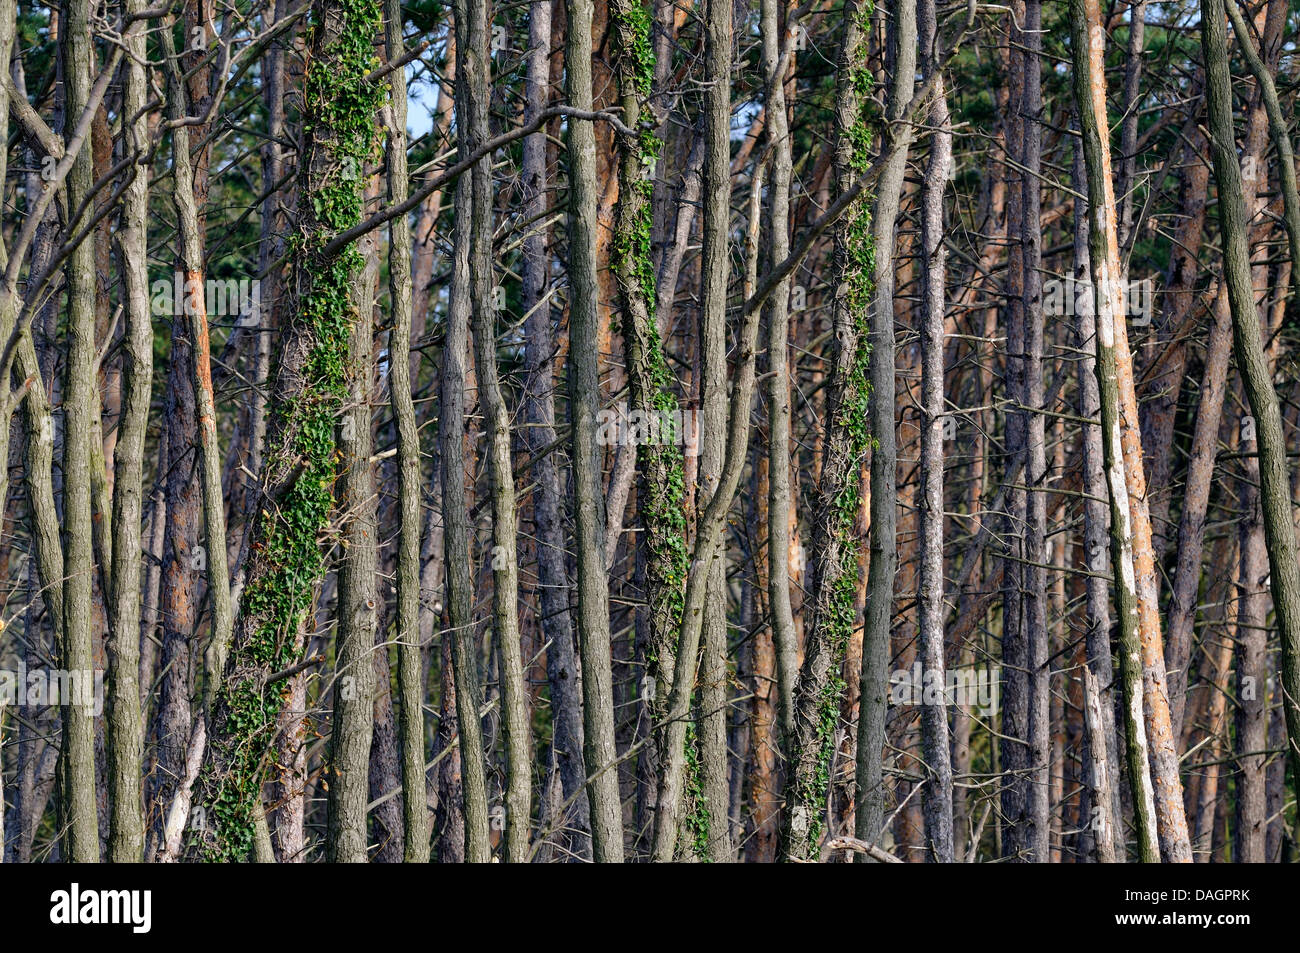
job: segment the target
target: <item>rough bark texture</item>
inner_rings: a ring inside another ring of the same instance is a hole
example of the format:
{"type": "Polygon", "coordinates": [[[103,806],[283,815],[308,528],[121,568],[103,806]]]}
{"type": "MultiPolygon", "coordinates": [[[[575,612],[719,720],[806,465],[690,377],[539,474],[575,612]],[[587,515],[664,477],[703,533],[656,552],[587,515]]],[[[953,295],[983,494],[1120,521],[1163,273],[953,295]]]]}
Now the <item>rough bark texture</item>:
{"type": "MultiPolygon", "coordinates": [[[[1099,862],[1114,862],[1124,858],[1124,829],[1120,790],[1119,746],[1115,723],[1114,669],[1110,640],[1110,596],[1106,574],[1110,563],[1108,506],[1100,414],[1100,394],[1096,366],[1096,320],[1093,308],[1076,309],[1076,337],[1079,350],[1077,410],[1084,420],[1082,441],[1083,487],[1088,496],[1084,503],[1083,564],[1089,574],[1086,580],[1085,643],[1088,671],[1084,681],[1092,794],[1081,806],[1081,817],[1086,820],[1099,862]]],[[[1090,281],[1089,216],[1083,199],[1077,199],[1074,235],[1075,281],[1090,281]]],[[[1081,140],[1074,148],[1072,183],[1077,192],[1086,192],[1087,178],[1081,140]]]]}
{"type": "Polygon", "coordinates": [[[478,671],[476,627],[472,613],[474,597],[471,568],[470,531],[466,490],[465,416],[467,411],[465,394],[469,315],[471,310],[469,269],[471,200],[469,179],[463,177],[457,183],[455,205],[457,223],[441,377],[441,423],[439,434],[447,576],[446,592],[447,624],[441,637],[451,642],[450,662],[454,673],[454,710],[448,713],[448,697],[444,693],[444,714],[454,713],[458,731],[460,772],[459,785],[463,800],[464,859],[477,864],[490,861],[486,786],[481,723],[478,716],[481,694],[478,671]]]}
{"type": "MultiPolygon", "coordinates": [[[[596,416],[600,400],[596,258],[596,203],[595,136],[592,122],[571,119],[568,126],[570,262],[570,409],[577,564],[578,636],[582,668],[585,766],[590,806],[594,859],[598,862],[621,863],[624,855],[614,733],[607,574],[605,560],[601,454],[596,442],[596,416]]],[[[566,47],[566,89],[570,106],[583,111],[592,108],[592,0],[566,0],[567,26],[566,47]]]]}
{"type": "MultiPolygon", "coordinates": [[[[551,762],[558,777],[562,801],[571,805],[562,815],[548,819],[561,827],[557,837],[574,860],[591,859],[589,807],[585,785],[580,677],[569,602],[570,584],[562,519],[561,469],[550,449],[556,442],[555,387],[556,342],[553,329],[552,288],[548,273],[548,228],[533,227],[523,243],[521,306],[526,316],[524,411],[526,425],[519,438],[532,459],[533,490],[531,517],[536,541],[541,633],[546,645],[547,678],[554,721],[551,762]]],[[[553,0],[538,0],[531,6],[525,114],[529,121],[541,112],[550,76],[553,0]]],[[[547,133],[540,131],[524,139],[521,173],[525,215],[530,222],[541,218],[548,209],[547,133]]]]}
{"type": "MultiPolygon", "coordinates": [[[[138,160],[124,200],[118,247],[123,264],[126,320],[122,388],[123,404],[115,457],[112,523],[115,535],[112,548],[115,553],[109,589],[111,601],[109,650],[112,676],[109,726],[109,769],[113,809],[109,840],[109,859],[117,863],[143,860],[144,838],[141,792],[143,738],[139,679],[142,486],[146,434],[151,398],[153,355],[153,330],[149,298],[147,261],[148,167],[138,160]]],[[[142,157],[149,144],[148,117],[143,113],[148,91],[143,59],[146,43],[143,34],[135,33],[128,40],[133,55],[126,65],[123,104],[126,114],[138,117],[131,123],[129,147],[142,157]]],[[[132,0],[126,8],[135,14],[144,9],[144,0],[132,0]]],[[[7,46],[0,35],[0,50],[7,46]]]]}
{"type": "MultiPolygon", "coordinates": [[[[393,637],[397,644],[400,696],[400,721],[403,824],[403,861],[410,863],[426,863],[429,855],[428,818],[424,794],[426,776],[423,665],[419,621],[421,519],[420,506],[420,449],[416,412],[412,397],[411,350],[412,299],[410,223],[401,215],[390,223],[389,283],[393,325],[389,338],[389,388],[398,441],[399,536],[393,637]]],[[[395,204],[405,201],[408,192],[406,150],[407,89],[400,70],[392,75],[391,119],[387,144],[388,200],[395,204]]],[[[403,17],[399,0],[387,0],[385,7],[386,56],[390,63],[403,56],[403,17]]]]}
{"type": "Polygon", "coordinates": [[[333,510],[335,428],[347,391],[341,359],[356,317],[353,277],[364,264],[355,247],[328,256],[322,251],[330,236],[361,218],[361,170],[374,151],[373,111],[379,87],[354,100],[337,99],[337,84],[359,84],[375,65],[371,41],[381,22],[379,5],[368,0],[341,6],[317,3],[313,10],[312,61],[304,80],[306,106],[319,114],[304,136],[298,223],[302,234],[294,253],[294,296],[275,377],[260,505],[255,516],[240,615],[212,713],[207,748],[195,791],[197,803],[205,806],[209,823],[191,838],[189,852],[211,858],[236,859],[251,851],[262,808],[263,755],[273,740],[281,688],[271,678],[297,661],[294,635],[310,606],[323,566],[318,536],[333,510]],[[366,112],[366,121],[359,125],[352,110],[366,112]]]}
{"type": "MultiPolygon", "coordinates": [[[[518,618],[518,583],[516,499],[511,456],[510,413],[503,399],[496,354],[495,285],[492,251],[493,221],[493,192],[491,158],[476,163],[471,173],[472,189],[470,255],[471,314],[479,405],[488,439],[487,457],[493,530],[490,564],[492,573],[493,629],[500,663],[502,720],[507,766],[503,808],[505,812],[505,860],[516,864],[527,861],[531,818],[531,758],[518,618]]],[[[458,48],[462,53],[458,71],[459,104],[463,119],[459,141],[466,152],[479,148],[489,139],[490,60],[488,53],[489,25],[485,0],[462,0],[457,16],[458,48]]]]}
{"type": "Polygon", "coordinates": [[[372,657],[378,628],[376,579],[378,566],[377,501],[372,461],[373,443],[371,400],[374,371],[372,304],[378,275],[377,251],[372,240],[362,240],[360,249],[366,264],[355,280],[354,314],[347,346],[347,396],[340,425],[339,450],[346,462],[338,483],[338,506],[342,514],[340,532],[343,556],[338,572],[336,665],[333,682],[333,719],[329,765],[327,858],[330,862],[363,863],[368,860],[369,831],[368,827],[369,769],[374,724],[375,668],[372,657]]]}
{"type": "MultiPolygon", "coordinates": [[[[920,626],[920,652],[925,679],[945,685],[944,604],[945,579],[943,553],[944,509],[944,331],[946,300],[946,251],[944,247],[944,192],[952,159],[952,142],[944,81],[938,78],[926,122],[935,130],[930,139],[930,152],[922,188],[921,237],[922,294],[920,324],[922,360],[921,504],[921,560],[918,614],[920,626]]],[[[922,793],[928,860],[953,863],[953,784],[946,693],[940,691],[937,698],[922,699],[922,741],[927,777],[922,793]]],[[[941,46],[935,0],[923,0],[918,4],[919,42],[923,75],[928,77],[936,68],[941,46]]]]}
{"type": "MultiPolygon", "coordinates": [[[[94,669],[92,634],[93,571],[91,496],[91,443],[98,414],[98,391],[93,367],[96,357],[94,247],[84,241],[69,255],[67,277],[69,298],[67,351],[64,382],[63,527],[63,627],[59,664],[86,679],[94,669]]],[[[98,862],[99,850],[95,796],[95,730],[91,709],[82,703],[62,706],[63,730],[61,785],[65,856],[76,863],[98,862]]],[[[88,0],[69,0],[64,11],[62,46],[67,116],[79,117],[88,104],[92,58],[88,0]]],[[[69,205],[75,207],[87,196],[92,183],[92,159],[88,148],[78,153],[66,182],[69,205]]]]}
{"type": "MultiPolygon", "coordinates": [[[[893,253],[900,197],[906,170],[911,129],[900,132],[900,144],[883,169],[877,188],[871,223],[875,251],[874,292],[869,308],[870,381],[870,431],[876,443],[871,456],[871,527],[867,606],[864,628],[857,752],[856,788],[858,803],[855,834],[872,843],[881,837],[885,802],[883,766],[885,726],[896,566],[897,460],[895,427],[894,310],[895,279],[893,253]]],[[[891,119],[902,115],[914,91],[916,68],[917,29],[914,5],[903,0],[893,5],[891,44],[894,56],[887,110],[891,119]]],[[[862,101],[847,76],[842,76],[837,91],[837,127],[845,131],[861,120],[862,101]]],[[[854,145],[842,134],[835,149],[835,175],[840,188],[845,188],[854,173],[854,145]]],[[[854,267],[849,255],[850,223],[846,221],[836,233],[836,268],[842,277],[854,267]]],[[[859,323],[846,313],[838,322],[841,333],[857,329],[859,323]]],[[[845,340],[840,345],[843,354],[851,353],[855,340],[845,340]]],[[[819,570],[818,583],[823,584],[825,570],[819,570]]],[[[826,559],[826,566],[835,567],[834,559],[826,559]]]]}
{"type": "Polygon", "coordinates": [[[1300,575],[1285,442],[1277,397],[1264,351],[1252,286],[1241,171],[1235,160],[1231,105],[1231,90],[1222,0],[1207,0],[1202,6],[1202,44],[1206,60],[1209,122],[1216,180],[1219,187],[1219,218],[1224,240],[1224,273],[1232,319],[1234,349],[1257,432],[1259,490],[1275,614],[1281,642],[1282,665],[1279,674],[1286,717],[1293,778],[1300,778],[1300,575]]]}

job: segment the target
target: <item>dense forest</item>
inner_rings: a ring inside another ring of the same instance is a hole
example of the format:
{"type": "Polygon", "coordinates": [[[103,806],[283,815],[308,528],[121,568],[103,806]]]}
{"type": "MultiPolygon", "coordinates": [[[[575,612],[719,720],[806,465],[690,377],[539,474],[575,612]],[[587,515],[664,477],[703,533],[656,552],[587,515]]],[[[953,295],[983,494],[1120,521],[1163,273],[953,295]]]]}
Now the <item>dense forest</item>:
{"type": "Polygon", "coordinates": [[[1300,859],[1300,372],[1300,212],[1293,126],[1300,79],[1298,0],[880,0],[61,0],[0,0],[0,841],[4,862],[1276,862],[1300,859]]]}

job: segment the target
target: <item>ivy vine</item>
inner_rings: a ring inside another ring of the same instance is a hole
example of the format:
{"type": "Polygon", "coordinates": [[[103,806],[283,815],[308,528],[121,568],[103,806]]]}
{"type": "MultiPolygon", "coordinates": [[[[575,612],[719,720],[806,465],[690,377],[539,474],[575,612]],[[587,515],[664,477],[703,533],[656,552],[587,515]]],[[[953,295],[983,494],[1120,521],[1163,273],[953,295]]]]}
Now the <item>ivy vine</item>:
{"type": "MultiPolygon", "coordinates": [[[[302,292],[294,320],[302,324],[309,348],[302,365],[300,386],[272,406],[272,431],[286,438],[268,453],[267,473],[292,473],[289,482],[260,515],[261,538],[254,555],[260,571],[252,575],[243,597],[243,614],[256,622],[233,652],[232,670],[273,674],[296,662],[296,634],[312,609],[316,588],[327,567],[320,537],[335,506],[334,487],[338,454],[335,429],[347,390],[344,358],[356,313],[353,276],[365,263],[354,243],[334,256],[323,253],[333,235],[361,222],[363,171],[376,154],[378,138],[375,118],[386,96],[386,85],[366,81],[378,65],[373,39],[384,28],[380,0],[332,0],[326,15],[334,20],[337,37],[307,65],[303,83],[305,131],[315,141],[315,164],[304,169],[304,175],[316,177],[307,199],[312,214],[289,243],[293,270],[302,292]]],[[[265,675],[244,675],[226,680],[216,700],[225,715],[223,747],[227,760],[220,775],[207,778],[214,836],[203,844],[207,860],[234,861],[247,856],[253,846],[255,810],[260,810],[267,756],[290,685],[266,685],[265,675]]],[[[313,19],[311,29],[321,32],[326,24],[313,19]]]]}

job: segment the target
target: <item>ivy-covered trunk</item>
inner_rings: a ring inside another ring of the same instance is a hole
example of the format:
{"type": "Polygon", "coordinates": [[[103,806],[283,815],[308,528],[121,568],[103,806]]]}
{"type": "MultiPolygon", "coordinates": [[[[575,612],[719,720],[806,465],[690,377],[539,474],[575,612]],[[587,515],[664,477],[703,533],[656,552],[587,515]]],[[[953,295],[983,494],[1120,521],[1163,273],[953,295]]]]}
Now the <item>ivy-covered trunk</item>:
{"type": "MultiPolygon", "coordinates": [[[[802,667],[795,687],[793,716],[786,742],[787,774],[786,809],[782,816],[781,853],[785,860],[816,860],[824,829],[824,806],[843,684],[839,670],[856,616],[855,599],[858,580],[858,544],[852,532],[861,494],[860,473],[869,444],[868,427],[868,306],[872,290],[872,247],[869,211],[857,203],[843,217],[835,233],[836,292],[833,304],[834,354],[828,387],[825,458],[814,505],[812,540],[814,559],[811,616],[802,667]]],[[[864,112],[871,81],[865,50],[870,5],[853,3],[846,9],[837,93],[837,114],[842,132],[836,145],[836,176],[840,189],[848,189],[867,166],[870,137],[864,112]]],[[[864,703],[877,689],[864,687],[864,703]]],[[[888,410],[892,430],[892,398],[888,410]]],[[[892,329],[889,344],[892,369],[892,329]]],[[[864,645],[864,660],[872,647],[864,645]]]]}
{"type": "MultiPolygon", "coordinates": [[[[884,738],[895,574],[897,563],[896,543],[897,503],[895,492],[897,464],[894,418],[894,237],[912,132],[904,127],[896,148],[883,166],[871,222],[873,247],[874,303],[870,310],[870,344],[875,354],[870,363],[870,416],[875,445],[871,460],[870,549],[860,682],[857,742],[855,835],[872,843],[880,837],[884,816],[884,738]]],[[[900,0],[891,6],[890,28],[896,58],[889,88],[888,115],[891,119],[903,115],[915,87],[917,48],[916,4],[900,0]]],[[[862,102],[853,84],[842,73],[835,107],[839,128],[865,131],[862,102]]],[[[851,272],[851,259],[865,254],[861,246],[867,239],[848,217],[837,229],[836,266],[840,275],[851,272]]],[[[861,160],[854,155],[866,144],[843,134],[836,145],[836,177],[843,189],[861,160]]],[[[844,315],[838,320],[846,330],[856,330],[857,324],[844,315]]],[[[847,41],[842,56],[850,52],[847,41]]]]}
{"type": "Polygon", "coordinates": [[[274,377],[261,496],[254,518],[243,599],[210,724],[208,748],[197,782],[195,803],[204,808],[189,832],[188,853],[211,860],[240,860],[252,850],[255,812],[259,813],[268,752],[288,681],[278,675],[297,663],[294,634],[310,609],[325,566],[323,533],[334,510],[337,444],[335,429],[347,389],[344,360],[356,311],[353,286],[364,261],[353,244],[329,255],[324,248],[335,234],[361,221],[363,168],[376,155],[376,115],[384,97],[384,86],[366,79],[378,64],[373,41],[383,24],[380,0],[318,0],[313,4],[310,55],[304,81],[304,122],[296,232],[291,241],[292,271],[288,320],[274,377]]]}
{"type": "MultiPolygon", "coordinates": [[[[655,61],[649,38],[649,16],[636,0],[612,0],[611,17],[615,47],[615,68],[625,123],[637,131],[637,138],[620,140],[619,195],[612,262],[619,292],[631,412],[647,420],[673,419],[678,407],[656,320],[655,278],[650,249],[652,177],[662,144],[643,118],[643,107],[650,93],[655,61]]],[[[637,514],[641,525],[645,580],[645,619],[648,630],[646,670],[640,684],[640,698],[654,727],[653,746],[646,754],[657,765],[662,757],[663,723],[674,670],[675,639],[680,626],[687,563],[682,452],[674,433],[667,439],[642,442],[637,446],[638,481],[637,514]]]]}

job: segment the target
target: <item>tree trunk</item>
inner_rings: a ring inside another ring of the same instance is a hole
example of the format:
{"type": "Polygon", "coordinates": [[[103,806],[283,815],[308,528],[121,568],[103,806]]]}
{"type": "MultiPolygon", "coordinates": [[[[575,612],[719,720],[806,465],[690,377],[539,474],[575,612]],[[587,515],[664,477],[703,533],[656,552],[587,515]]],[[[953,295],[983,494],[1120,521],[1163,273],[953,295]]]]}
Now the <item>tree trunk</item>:
{"type": "MultiPolygon", "coordinates": [[[[426,863],[429,856],[428,818],[425,797],[424,683],[419,618],[421,521],[421,486],[419,437],[412,393],[411,350],[412,297],[410,224],[407,216],[398,216],[390,223],[389,282],[393,327],[389,336],[389,390],[398,439],[399,526],[394,637],[397,644],[400,698],[401,770],[403,793],[403,860],[408,863],[426,863]]],[[[407,115],[407,91],[403,71],[397,70],[391,75],[391,116],[387,144],[388,201],[394,205],[406,200],[408,190],[406,121],[407,115]]],[[[404,20],[399,0],[387,0],[385,7],[386,57],[391,63],[403,56],[402,32],[404,20]]]]}
{"type": "MultiPolygon", "coordinates": [[[[920,326],[922,369],[920,476],[920,583],[918,595],[921,663],[926,685],[946,685],[944,626],[945,613],[944,532],[944,433],[946,419],[944,385],[944,333],[946,310],[946,250],[944,246],[944,196],[952,158],[952,138],[943,76],[938,78],[926,123],[933,129],[921,197],[921,257],[922,279],[920,326]]],[[[940,689],[937,698],[922,700],[921,725],[926,777],[922,791],[927,859],[942,863],[954,862],[953,821],[953,786],[946,693],[940,689]]],[[[941,52],[936,0],[921,0],[918,5],[919,39],[922,74],[928,78],[935,72],[941,52]]]]}
{"type": "Polygon", "coordinates": [[[1202,44],[1206,63],[1210,134],[1219,193],[1219,218],[1224,240],[1224,273],[1233,327],[1234,350],[1256,427],[1260,481],[1259,492],[1275,613],[1280,636],[1282,664],[1279,681],[1285,709],[1293,780],[1300,777],[1300,579],[1285,441],[1279,407],[1263,346],[1252,284],[1241,171],[1235,157],[1230,78],[1223,0],[1205,0],[1201,10],[1202,44]]]}
{"type": "MultiPolygon", "coordinates": [[[[605,560],[601,454],[596,442],[596,417],[600,402],[596,257],[596,203],[595,136],[592,122],[570,118],[568,123],[570,262],[570,350],[569,377],[574,489],[574,509],[578,578],[578,633],[582,668],[585,766],[590,804],[594,859],[598,862],[619,863],[623,861],[622,816],[615,765],[614,714],[611,665],[607,575],[605,560]]],[[[568,25],[566,40],[566,89],[570,107],[581,110],[592,109],[592,0],[565,0],[568,25]]]]}
{"type": "MultiPolygon", "coordinates": [[[[521,442],[530,455],[535,486],[532,497],[532,520],[536,540],[541,634],[546,647],[547,674],[553,717],[552,751],[563,799],[573,803],[563,815],[548,819],[564,829],[559,839],[574,860],[591,859],[590,813],[585,785],[580,677],[569,600],[570,587],[562,515],[561,470],[550,448],[556,443],[555,414],[555,340],[547,253],[549,228],[533,227],[523,243],[521,307],[525,315],[525,357],[524,412],[527,425],[520,433],[521,442]]],[[[529,122],[544,108],[550,73],[553,0],[534,0],[529,17],[529,49],[525,117],[529,122]]],[[[521,172],[525,217],[530,221],[540,220],[548,210],[547,133],[540,131],[524,139],[521,172]]]]}
{"type": "MultiPolygon", "coordinates": [[[[1155,794],[1151,780],[1147,740],[1149,710],[1144,714],[1143,668],[1145,660],[1143,621],[1140,617],[1134,554],[1141,534],[1140,519],[1130,506],[1129,457],[1122,442],[1122,411],[1132,400],[1131,375],[1128,379],[1127,401],[1122,401],[1121,356],[1127,357],[1124,308],[1121,302],[1115,215],[1105,103],[1104,62],[1105,36],[1096,0],[1071,0],[1070,7],[1074,84],[1088,180],[1090,273],[1096,318],[1096,349],[1104,466],[1110,502],[1111,559],[1119,634],[1120,665],[1125,711],[1125,734],[1140,861],[1153,862],[1158,859],[1155,794]]],[[[1177,816],[1182,817],[1181,794],[1178,790],[1177,816]]],[[[1160,791],[1168,811],[1168,791],[1160,791]]],[[[1163,739],[1172,750],[1172,738],[1163,739]]],[[[1185,821],[1182,842],[1186,846],[1185,821]]]]}
{"type": "MultiPolygon", "coordinates": [[[[337,633],[330,747],[326,855],[328,862],[365,863],[368,859],[369,766],[374,724],[375,671],[372,657],[378,628],[376,578],[378,567],[377,501],[372,463],[373,443],[371,400],[374,373],[373,332],[374,295],[378,276],[377,248],[373,237],[363,238],[357,246],[365,265],[352,277],[352,314],[345,369],[347,394],[343,408],[338,449],[342,466],[337,504],[341,512],[342,559],[338,571],[337,633]]],[[[358,176],[369,177],[364,167],[358,167],[358,176]]]]}
{"type": "MultiPolygon", "coordinates": [[[[493,223],[493,194],[491,156],[485,157],[471,169],[470,276],[471,312],[479,404],[488,438],[488,469],[493,515],[493,546],[491,552],[494,633],[500,658],[502,719],[507,763],[505,796],[505,860],[514,863],[527,862],[531,816],[531,763],[527,707],[517,610],[518,588],[516,501],[511,455],[510,414],[502,396],[496,353],[495,287],[492,253],[493,223]]],[[[490,58],[488,53],[489,25],[485,0],[460,0],[457,7],[459,142],[464,154],[473,151],[489,139],[490,58]]]]}
{"type": "MultiPolygon", "coordinates": [[[[699,323],[700,357],[699,463],[695,503],[697,524],[718,488],[726,454],[727,381],[728,377],[726,313],[729,274],[731,77],[733,54],[733,12],[731,0],[707,0],[705,5],[704,100],[702,109],[704,128],[702,251],[702,287],[699,323]]],[[[699,780],[704,802],[695,806],[697,815],[707,815],[707,851],[712,861],[727,860],[730,852],[726,820],[725,704],[727,604],[725,542],[708,564],[708,596],[703,606],[702,654],[696,700],[699,780]]]]}
{"type": "MultiPolygon", "coordinates": [[[[869,431],[876,441],[871,456],[871,530],[857,748],[855,833],[859,838],[875,843],[882,835],[885,799],[883,763],[896,568],[897,460],[895,427],[894,260],[895,231],[912,130],[905,128],[880,177],[871,222],[875,258],[874,293],[867,301],[844,301],[859,313],[840,316],[836,330],[857,332],[854,339],[839,342],[841,360],[850,361],[868,317],[869,382],[855,382],[853,375],[833,376],[833,384],[844,391],[827,403],[828,407],[853,405],[864,400],[863,383],[869,387],[869,431]]],[[[891,40],[893,59],[887,111],[891,118],[901,117],[912,97],[916,71],[917,30],[915,4],[899,0],[892,5],[891,40]]],[[[852,44],[854,57],[861,57],[863,38],[846,13],[846,32],[836,104],[837,127],[842,130],[859,129],[866,123],[865,107],[844,69],[858,62],[847,55],[852,44]]],[[[865,236],[858,235],[851,220],[845,220],[836,231],[838,276],[851,277],[865,248],[865,236]]],[[[835,176],[841,190],[851,181],[856,161],[862,159],[847,135],[840,135],[835,150],[835,176]]],[[[818,568],[817,585],[825,585],[826,569],[818,568]]],[[[823,564],[833,571],[836,561],[824,558],[823,564]]]]}
{"type": "MultiPolygon", "coordinates": [[[[143,739],[139,681],[142,484],[146,436],[152,392],[153,336],[147,269],[148,165],[138,160],[124,198],[118,246],[123,268],[125,324],[122,397],[123,401],[114,466],[113,550],[117,555],[110,578],[110,660],[109,771],[113,810],[109,836],[109,859],[116,864],[143,860],[144,840],[141,792],[143,739]]],[[[151,145],[145,104],[149,94],[143,61],[147,42],[142,32],[132,32],[127,39],[131,53],[124,72],[123,113],[134,118],[126,128],[126,148],[142,157],[151,145]]],[[[129,0],[127,13],[143,12],[146,0],[129,0]]],[[[0,50],[7,47],[0,36],[0,50]]]]}
{"type": "MultiPolygon", "coordinates": [[[[94,667],[92,641],[94,570],[91,504],[91,441],[99,411],[95,369],[96,353],[94,305],[96,284],[93,243],[82,241],[69,255],[66,268],[69,298],[68,337],[64,382],[63,529],[64,533],[63,626],[60,663],[63,668],[88,679],[94,667]]],[[[65,858],[76,863],[94,863],[100,859],[96,809],[95,728],[91,707],[79,704],[63,705],[62,794],[65,858]]],[[[67,118],[79,117],[88,106],[92,60],[88,0],[67,0],[61,25],[67,118]]],[[[76,157],[66,181],[68,206],[76,209],[88,195],[92,184],[92,158],[86,147],[76,157]]]]}
{"type": "MultiPolygon", "coordinates": [[[[650,247],[652,175],[661,153],[657,139],[645,129],[654,118],[645,108],[651,88],[654,64],[638,60],[638,52],[649,44],[648,28],[635,5],[618,0],[611,7],[611,23],[616,53],[614,65],[625,123],[641,131],[635,141],[624,139],[619,144],[619,198],[612,258],[623,317],[622,331],[628,379],[630,411],[654,426],[654,438],[637,442],[637,509],[642,531],[647,636],[646,671],[640,684],[652,745],[663,745],[663,722],[673,678],[675,637],[681,626],[682,589],[687,567],[682,436],[675,424],[679,410],[656,319],[656,286],[650,247]]],[[[647,751],[651,767],[663,761],[663,750],[647,751]]],[[[642,823],[654,821],[648,809],[642,823]]]]}
{"type": "Polygon", "coordinates": [[[464,859],[473,863],[490,862],[487,801],[482,731],[478,713],[481,698],[473,610],[474,594],[471,567],[471,539],[465,481],[466,362],[468,355],[468,328],[471,306],[469,260],[470,250],[471,182],[463,176],[457,182],[455,201],[455,232],[451,282],[441,376],[439,441],[447,575],[446,593],[448,626],[442,637],[450,640],[455,696],[454,710],[460,745],[461,778],[460,785],[463,797],[464,859]]]}
{"type": "Polygon", "coordinates": [[[261,807],[264,754],[274,739],[276,717],[284,701],[275,677],[298,661],[294,636],[310,609],[325,564],[318,538],[334,510],[335,426],[348,391],[342,357],[357,317],[353,286],[365,261],[354,245],[332,255],[323,251],[332,236],[361,220],[361,171],[375,150],[374,117],[384,90],[364,84],[375,63],[369,40],[381,29],[382,12],[378,1],[341,8],[320,1],[314,5],[310,63],[304,81],[304,107],[316,120],[305,130],[300,170],[299,237],[293,252],[293,297],[273,389],[273,408],[262,480],[262,498],[255,515],[240,615],[213,710],[205,759],[197,781],[196,798],[210,822],[191,839],[190,852],[212,859],[238,859],[251,852],[261,807]]]}
{"type": "MultiPolygon", "coordinates": [[[[789,344],[789,280],[776,286],[764,310],[767,326],[768,476],[768,608],[777,667],[780,731],[788,735],[792,725],[794,684],[797,677],[797,641],[790,595],[791,439],[789,344]]],[[[783,26],[779,0],[763,0],[761,7],[762,54],[765,85],[765,133],[771,154],[765,267],[770,268],[789,254],[790,185],[792,177],[792,148],[785,91],[790,54],[789,40],[801,27],[795,24],[783,26]]]]}
{"type": "MultiPolygon", "coordinates": [[[[1088,661],[1085,677],[1085,697],[1089,774],[1092,787],[1082,819],[1088,826],[1099,862],[1113,862],[1124,859],[1124,831],[1120,789],[1119,745],[1115,727],[1114,670],[1110,640],[1111,616],[1108,578],[1110,524],[1100,414],[1099,380],[1096,373],[1096,318],[1093,308],[1075,308],[1077,346],[1079,350],[1077,410],[1083,421],[1082,448],[1084,504],[1083,561],[1087,575],[1085,583],[1085,649],[1088,661]],[[1092,713],[1092,694],[1097,696],[1097,712],[1092,713]]],[[[1074,281],[1090,282],[1089,221],[1086,199],[1076,198],[1074,240],[1074,281]]],[[[1087,191],[1087,177],[1081,140],[1074,147],[1072,185],[1078,194],[1087,191]]]]}

